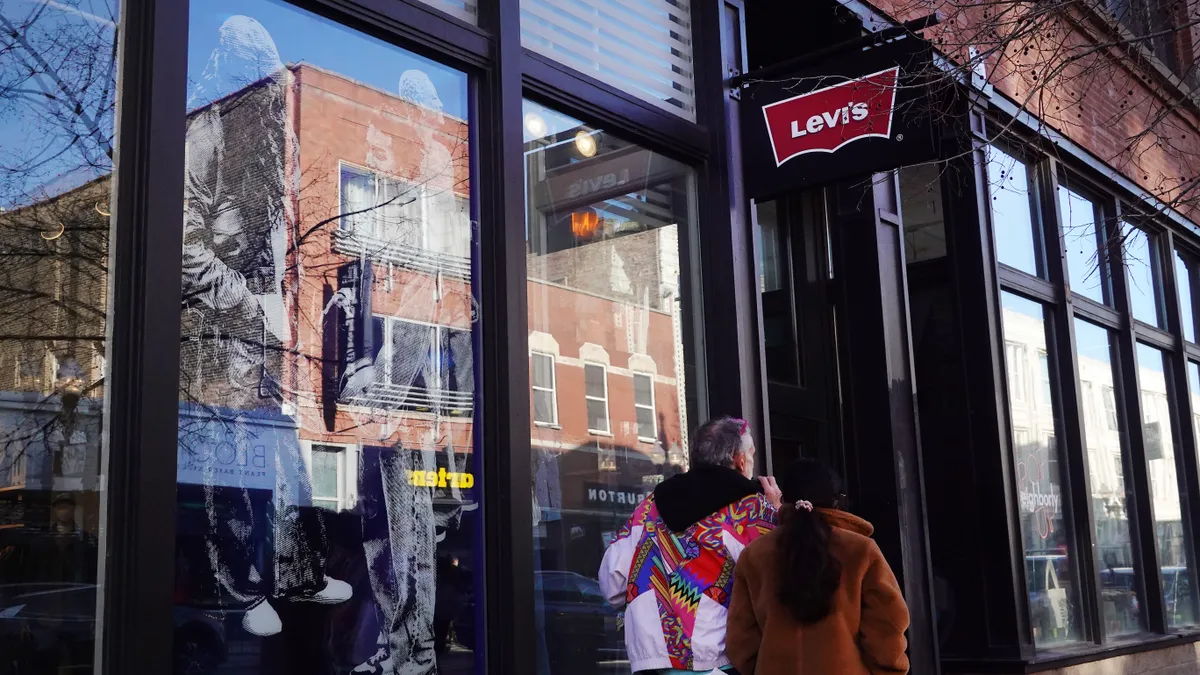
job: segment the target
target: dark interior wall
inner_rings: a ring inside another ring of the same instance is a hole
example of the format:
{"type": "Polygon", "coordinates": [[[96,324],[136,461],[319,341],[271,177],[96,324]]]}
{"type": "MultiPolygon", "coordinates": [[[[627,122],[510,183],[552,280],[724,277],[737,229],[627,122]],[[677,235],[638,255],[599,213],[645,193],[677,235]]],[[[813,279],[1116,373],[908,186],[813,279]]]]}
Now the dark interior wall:
{"type": "Polygon", "coordinates": [[[746,43],[750,70],[792,58],[856,37],[862,33],[861,22],[835,0],[747,0],[746,5],[746,43]]]}

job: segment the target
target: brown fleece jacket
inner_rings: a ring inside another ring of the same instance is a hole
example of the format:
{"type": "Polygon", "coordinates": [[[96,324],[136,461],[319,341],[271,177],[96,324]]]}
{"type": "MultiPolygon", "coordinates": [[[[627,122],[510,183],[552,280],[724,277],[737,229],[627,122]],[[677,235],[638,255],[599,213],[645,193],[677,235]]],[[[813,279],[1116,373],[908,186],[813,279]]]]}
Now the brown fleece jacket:
{"type": "Polygon", "coordinates": [[[877,545],[869,537],[874,530],[869,522],[840,510],[817,510],[831,526],[830,548],[842,566],[841,582],[835,594],[832,613],[813,625],[800,625],[779,599],[780,569],[780,530],[768,534],[748,545],[737,562],[727,628],[726,652],[741,675],[875,675],[908,672],[905,632],[909,624],[909,614],[896,579],[877,545]]]}

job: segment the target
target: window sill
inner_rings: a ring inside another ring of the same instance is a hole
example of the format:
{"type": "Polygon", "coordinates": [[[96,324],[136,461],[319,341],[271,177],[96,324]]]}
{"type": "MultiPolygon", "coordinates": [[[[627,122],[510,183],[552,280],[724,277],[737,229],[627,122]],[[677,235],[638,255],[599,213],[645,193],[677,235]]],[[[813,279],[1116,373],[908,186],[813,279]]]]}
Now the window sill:
{"type": "Polygon", "coordinates": [[[534,421],[535,427],[544,429],[561,431],[562,429],[561,424],[553,423],[538,422],[534,421]]]}
{"type": "Polygon", "coordinates": [[[1125,636],[1112,643],[1101,646],[1090,643],[1042,650],[1030,659],[996,658],[942,657],[943,672],[949,674],[965,673],[978,674],[1033,674],[1128,655],[1160,650],[1200,642],[1200,627],[1191,627],[1169,635],[1145,634],[1125,636]]]}
{"type": "Polygon", "coordinates": [[[613,438],[615,437],[613,433],[609,432],[592,430],[588,430],[589,435],[596,436],[596,437],[613,438]]]}
{"type": "Polygon", "coordinates": [[[658,439],[656,438],[642,437],[638,437],[639,442],[647,444],[652,444],[657,443],[658,439]]]}

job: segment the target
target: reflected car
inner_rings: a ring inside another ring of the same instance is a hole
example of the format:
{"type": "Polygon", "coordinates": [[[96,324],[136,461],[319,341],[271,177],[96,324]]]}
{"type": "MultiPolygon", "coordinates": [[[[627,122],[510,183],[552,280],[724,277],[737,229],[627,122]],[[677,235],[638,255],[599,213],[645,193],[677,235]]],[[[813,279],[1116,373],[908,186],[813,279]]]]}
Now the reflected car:
{"type": "Polygon", "coordinates": [[[56,582],[33,582],[18,584],[0,584],[0,652],[17,664],[17,672],[51,672],[55,669],[72,668],[90,668],[94,657],[96,584],[56,582]]]}

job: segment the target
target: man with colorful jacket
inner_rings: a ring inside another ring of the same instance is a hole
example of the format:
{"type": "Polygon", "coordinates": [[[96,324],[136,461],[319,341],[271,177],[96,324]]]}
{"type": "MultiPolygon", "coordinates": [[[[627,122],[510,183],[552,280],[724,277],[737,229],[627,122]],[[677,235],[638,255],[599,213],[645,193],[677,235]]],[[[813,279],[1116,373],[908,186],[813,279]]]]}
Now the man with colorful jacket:
{"type": "Polygon", "coordinates": [[[781,494],[772,477],[753,479],[755,448],[746,421],[724,417],[706,422],[693,436],[690,471],[661,483],[636,509],[605,554],[599,574],[601,588],[612,605],[624,609],[625,642],[633,673],[670,674],[732,669],[725,653],[725,629],[735,562],[746,545],[775,527],[781,494]]]}

